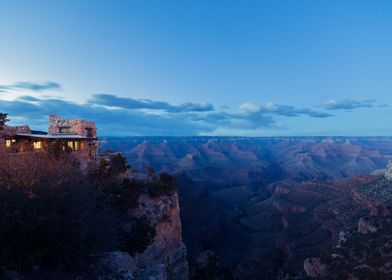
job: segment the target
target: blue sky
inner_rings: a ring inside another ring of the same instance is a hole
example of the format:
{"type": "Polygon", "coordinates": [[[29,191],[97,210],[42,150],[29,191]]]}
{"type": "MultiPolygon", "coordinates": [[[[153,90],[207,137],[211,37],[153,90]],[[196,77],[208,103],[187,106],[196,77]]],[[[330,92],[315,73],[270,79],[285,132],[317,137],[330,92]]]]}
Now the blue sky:
{"type": "Polygon", "coordinates": [[[46,129],[47,114],[58,113],[67,118],[85,118],[97,121],[100,135],[240,135],[244,136],[285,135],[392,135],[392,1],[318,1],[314,0],[306,1],[236,1],[224,0],[186,1],[122,0],[104,1],[72,0],[0,1],[0,111],[9,112],[13,124],[29,123],[33,128],[46,129]]]}

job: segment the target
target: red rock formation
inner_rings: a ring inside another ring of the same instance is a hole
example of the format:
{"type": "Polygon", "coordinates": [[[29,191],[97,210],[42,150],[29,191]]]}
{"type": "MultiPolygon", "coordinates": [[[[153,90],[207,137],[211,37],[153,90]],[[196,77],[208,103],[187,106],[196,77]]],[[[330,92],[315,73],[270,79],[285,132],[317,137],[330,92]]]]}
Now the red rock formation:
{"type": "Polygon", "coordinates": [[[188,279],[189,273],[188,264],[186,258],[186,248],[182,240],[181,231],[181,225],[179,213],[178,193],[168,196],[161,196],[156,198],[152,198],[147,195],[142,195],[139,200],[139,207],[128,212],[129,218],[142,218],[147,220],[151,227],[155,228],[155,235],[151,244],[142,252],[131,256],[127,253],[118,251],[107,253],[102,257],[98,263],[98,267],[104,270],[107,270],[118,277],[112,279],[137,279],[141,280],[148,279],[164,280],[169,279],[180,280],[184,280],[188,279]]]}
{"type": "Polygon", "coordinates": [[[134,256],[138,270],[148,270],[149,267],[158,267],[160,265],[170,279],[174,279],[183,280],[188,279],[188,264],[186,260],[186,248],[182,240],[181,230],[180,212],[177,192],[171,196],[165,196],[155,199],[145,195],[142,195],[139,201],[139,207],[130,213],[134,217],[146,217],[150,224],[155,227],[156,233],[152,244],[149,245],[145,251],[134,256]]]}

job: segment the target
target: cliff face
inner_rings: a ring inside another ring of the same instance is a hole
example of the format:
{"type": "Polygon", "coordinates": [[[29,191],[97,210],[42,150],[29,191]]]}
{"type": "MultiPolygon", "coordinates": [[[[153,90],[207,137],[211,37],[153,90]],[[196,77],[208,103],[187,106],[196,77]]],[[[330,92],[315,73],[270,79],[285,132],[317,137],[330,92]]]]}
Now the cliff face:
{"type": "Polygon", "coordinates": [[[149,245],[145,251],[134,256],[137,268],[136,275],[146,275],[150,274],[149,270],[159,270],[162,279],[188,279],[188,264],[186,260],[186,248],[182,240],[181,231],[180,213],[178,195],[179,194],[175,193],[173,195],[160,197],[156,199],[146,195],[142,195],[139,200],[139,208],[135,209],[131,215],[140,218],[145,217],[155,229],[155,236],[153,242],[149,245]]]}
{"type": "Polygon", "coordinates": [[[152,241],[143,252],[131,256],[124,252],[112,252],[105,255],[101,260],[99,266],[110,273],[105,273],[105,277],[114,276],[107,279],[137,279],[142,280],[146,279],[163,280],[169,279],[182,280],[188,279],[188,263],[186,259],[186,248],[182,240],[179,203],[177,192],[173,194],[161,196],[154,198],[148,195],[141,195],[139,199],[139,207],[128,211],[128,218],[133,219],[141,219],[146,220],[150,227],[155,229],[154,237],[152,241]]]}
{"type": "Polygon", "coordinates": [[[387,166],[385,174],[385,178],[390,181],[392,181],[392,161],[389,161],[388,165],[387,166]]]}

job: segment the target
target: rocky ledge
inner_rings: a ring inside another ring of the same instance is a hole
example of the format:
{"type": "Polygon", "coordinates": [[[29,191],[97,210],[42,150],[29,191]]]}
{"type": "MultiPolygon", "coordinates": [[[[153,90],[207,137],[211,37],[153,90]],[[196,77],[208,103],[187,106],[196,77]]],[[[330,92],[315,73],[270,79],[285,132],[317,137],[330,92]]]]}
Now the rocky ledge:
{"type": "Polygon", "coordinates": [[[182,240],[181,231],[181,225],[179,213],[179,206],[178,195],[176,192],[171,195],[160,196],[155,199],[148,195],[141,195],[139,199],[139,207],[129,211],[129,218],[135,218],[145,219],[155,231],[154,239],[150,245],[142,252],[131,256],[127,253],[123,252],[115,252],[107,253],[100,261],[99,265],[102,270],[106,270],[117,277],[112,279],[134,279],[143,280],[147,279],[162,280],[168,279],[183,280],[188,279],[188,264],[186,258],[186,248],[182,240]]]}

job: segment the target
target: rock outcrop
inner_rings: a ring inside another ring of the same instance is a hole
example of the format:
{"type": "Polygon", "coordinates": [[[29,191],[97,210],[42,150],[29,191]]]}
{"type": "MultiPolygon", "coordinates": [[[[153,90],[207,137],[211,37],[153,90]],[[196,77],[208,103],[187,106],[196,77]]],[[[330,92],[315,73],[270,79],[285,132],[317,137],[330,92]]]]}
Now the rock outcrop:
{"type": "Polygon", "coordinates": [[[377,228],[371,223],[367,220],[363,218],[360,218],[358,222],[358,232],[363,233],[361,234],[373,233],[377,231],[377,228]]]}
{"type": "Polygon", "coordinates": [[[168,279],[179,280],[187,280],[189,275],[188,264],[186,258],[186,248],[182,240],[181,231],[181,225],[179,213],[179,208],[178,193],[171,195],[166,195],[153,198],[148,195],[141,195],[138,208],[130,210],[128,214],[130,218],[138,218],[146,220],[155,231],[154,238],[144,251],[131,256],[125,252],[111,252],[104,255],[98,264],[100,270],[106,271],[105,275],[108,279],[141,280],[164,280],[168,279]]]}
{"type": "Polygon", "coordinates": [[[317,278],[322,276],[325,275],[327,266],[321,262],[319,258],[306,258],[304,262],[304,269],[307,275],[312,278],[317,278]]]}
{"type": "Polygon", "coordinates": [[[387,180],[392,181],[392,161],[388,161],[390,162],[388,164],[384,175],[387,180]]]}
{"type": "MultiPolygon", "coordinates": [[[[139,200],[139,208],[135,209],[131,215],[141,218],[145,217],[156,230],[154,241],[149,245],[145,251],[135,256],[137,268],[145,274],[148,274],[149,268],[160,267],[164,269],[168,279],[174,279],[183,280],[188,279],[188,264],[186,258],[186,248],[182,240],[181,230],[180,212],[178,194],[176,193],[170,196],[162,196],[155,199],[147,195],[142,195],[139,200]]],[[[154,278],[158,280],[163,278],[154,278]]]]}

